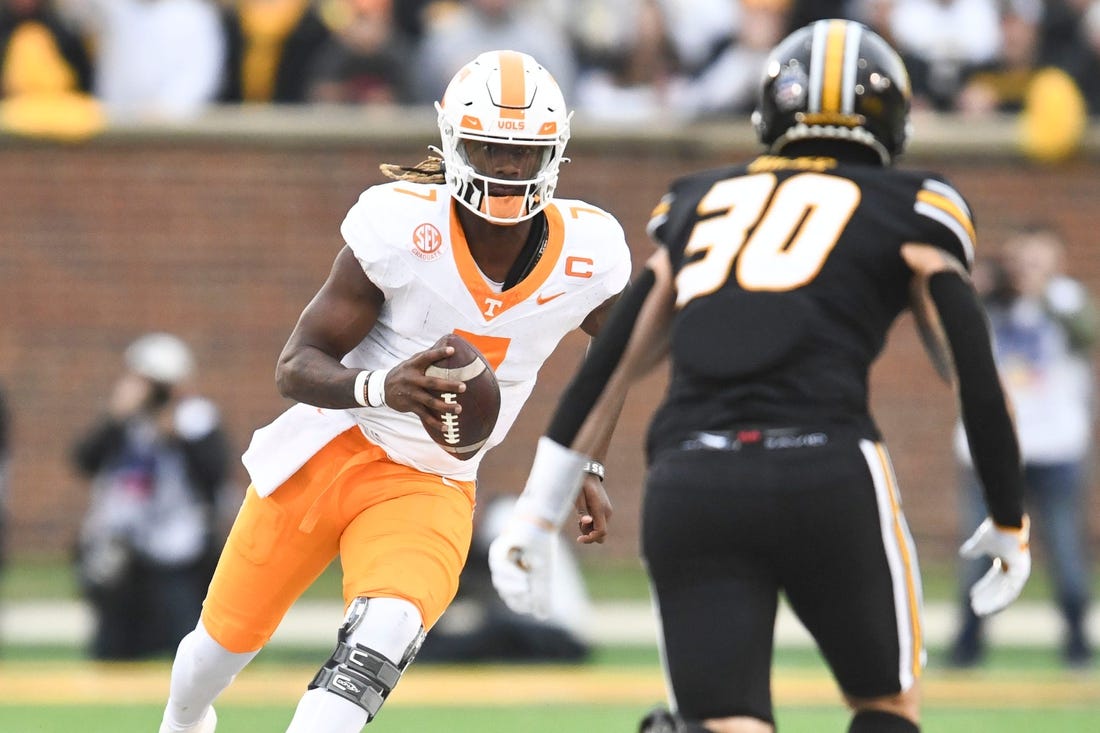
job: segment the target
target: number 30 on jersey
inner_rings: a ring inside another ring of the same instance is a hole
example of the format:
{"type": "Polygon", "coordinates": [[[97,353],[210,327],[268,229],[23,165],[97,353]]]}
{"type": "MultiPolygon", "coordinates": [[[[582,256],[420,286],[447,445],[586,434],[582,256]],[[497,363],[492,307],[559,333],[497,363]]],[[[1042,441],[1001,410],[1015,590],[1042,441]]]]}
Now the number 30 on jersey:
{"type": "Polygon", "coordinates": [[[716,183],[700,201],[697,212],[700,217],[717,214],[696,224],[685,247],[685,259],[701,252],[700,257],[685,265],[676,277],[678,307],[717,290],[733,275],[742,289],[759,291],[783,291],[795,289],[809,282],[817,275],[861,200],[861,191],[851,180],[806,171],[780,182],[773,173],[764,173],[728,179],[716,183]]]}

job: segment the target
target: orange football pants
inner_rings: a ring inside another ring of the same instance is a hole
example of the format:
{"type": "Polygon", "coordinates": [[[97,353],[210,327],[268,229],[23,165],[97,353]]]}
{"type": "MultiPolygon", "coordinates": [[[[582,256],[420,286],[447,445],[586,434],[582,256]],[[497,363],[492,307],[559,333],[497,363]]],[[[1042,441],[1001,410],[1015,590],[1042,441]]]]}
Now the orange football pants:
{"type": "Polygon", "coordinates": [[[358,428],[351,428],[330,442],[272,494],[262,499],[251,485],[224,548],[203,606],[202,621],[210,635],[232,653],[256,651],[267,642],[291,606],[338,555],[342,563],[344,608],[357,596],[401,598],[418,607],[426,629],[432,627],[454,597],[471,542],[475,483],[447,480],[391,461],[381,448],[367,440],[358,428]]]}

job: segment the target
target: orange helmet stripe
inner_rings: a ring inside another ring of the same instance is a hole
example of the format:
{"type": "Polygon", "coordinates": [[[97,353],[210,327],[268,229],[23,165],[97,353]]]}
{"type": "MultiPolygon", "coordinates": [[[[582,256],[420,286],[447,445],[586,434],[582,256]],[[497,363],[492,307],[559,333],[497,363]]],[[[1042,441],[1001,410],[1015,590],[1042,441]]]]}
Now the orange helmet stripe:
{"type": "Polygon", "coordinates": [[[500,52],[501,92],[501,118],[523,119],[525,114],[526,98],[524,63],[522,56],[514,51],[500,52]]]}
{"type": "Polygon", "coordinates": [[[844,20],[830,21],[826,39],[826,45],[824,57],[824,70],[822,80],[823,87],[822,91],[821,112],[841,112],[841,97],[845,52],[844,54],[848,23],[844,20]]]}

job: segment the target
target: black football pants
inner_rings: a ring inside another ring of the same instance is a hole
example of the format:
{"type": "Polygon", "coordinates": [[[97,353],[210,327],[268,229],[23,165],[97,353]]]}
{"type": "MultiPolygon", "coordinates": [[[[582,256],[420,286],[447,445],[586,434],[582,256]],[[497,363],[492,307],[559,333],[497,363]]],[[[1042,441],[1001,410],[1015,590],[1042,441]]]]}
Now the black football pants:
{"type": "Polygon", "coordinates": [[[656,456],[649,470],[643,509],[642,548],[659,611],[665,664],[675,708],[688,720],[745,715],[774,723],[770,686],[773,635],[780,591],[816,641],[844,693],[858,697],[878,697],[908,689],[919,674],[924,656],[920,622],[921,592],[916,555],[902,512],[893,472],[883,445],[850,430],[715,433],[656,456]]]}

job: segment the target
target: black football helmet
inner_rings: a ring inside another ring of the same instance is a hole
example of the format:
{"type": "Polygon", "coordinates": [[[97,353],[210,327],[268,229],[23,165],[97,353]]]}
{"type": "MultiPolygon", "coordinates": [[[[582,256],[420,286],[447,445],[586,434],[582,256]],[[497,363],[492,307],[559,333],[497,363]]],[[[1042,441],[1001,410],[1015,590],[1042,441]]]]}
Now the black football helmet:
{"type": "Polygon", "coordinates": [[[873,148],[887,165],[904,150],[911,128],[909,117],[911,90],[908,74],[901,59],[891,46],[872,30],[856,21],[831,19],[817,21],[791,33],[772,50],[765,64],[757,107],[751,118],[759,139],[773,152],[780,152],[787,143],[809,139],[834,139],[856,142],[873,148]]]}

